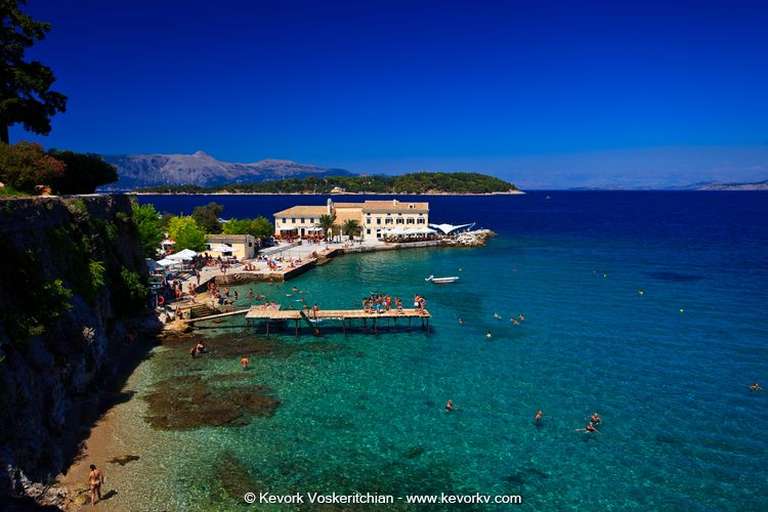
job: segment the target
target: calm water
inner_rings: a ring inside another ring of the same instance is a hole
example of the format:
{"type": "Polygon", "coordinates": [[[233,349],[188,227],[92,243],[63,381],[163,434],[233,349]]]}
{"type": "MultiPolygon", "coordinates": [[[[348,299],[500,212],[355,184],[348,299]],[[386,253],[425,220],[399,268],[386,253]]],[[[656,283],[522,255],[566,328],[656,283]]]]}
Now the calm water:
{"type": "MultiPolygon", "coordinates": [[[[253,288],[290,308],[301,295],[323,307],[356,307],[369,291],[384,291],[407,298],[424,292],[434,319],[430,337],[419,331],[345,335],[327,329],[323,337],[279,335],[271,339],[297,350],[254,358],[246,383],[269,385],[282,403],[273,418],[257,418],[245,427],[157,433],[145,443],[158,449],[150,464],[165,478],[156,491],[157,506],[189,510],[240,510],[245,507],[234,495],[242,490],[416,493],[428,492],[522,494],[527,510],[768,510],[768,392],[751,393],[746,386],[756,380],[768,385],[768,222],[768,193],[550,192],[517,197],[430,197],[432,221],[461,223],[475,221],[500,233],[486,248],[416,250],[342,257],[283,285],[253,284],[253,288]],[[603,414],[602,433],[591,436],[575,432],[593,409],[603,414]],[[458,284],[442,287],[423,283],[428,274],[462,276],[458,284]],[[537,407],[546,413],[543,428],[531,425],[537,407]],[[447,415],[442,407],[450,397],[459,410],[447,415]],[[516,327],[508,318],[523,312],[527,321],[516,327]]],[[[323,204],[324,197],[184,197],[141,197],[164,211],[189,212],[193,206],[214,200],[226,206],[224,216],[266,215],[298,202],[323,204]]],[[[140,370],[139,395],[154,381],[194,371],[217,378],[237,371],[237,358],[209,358],[191,369],[173,362],[171,350],[161,349],[140,370]]],[[[235,322],[210,334],[244,335],[235,322]]]]}

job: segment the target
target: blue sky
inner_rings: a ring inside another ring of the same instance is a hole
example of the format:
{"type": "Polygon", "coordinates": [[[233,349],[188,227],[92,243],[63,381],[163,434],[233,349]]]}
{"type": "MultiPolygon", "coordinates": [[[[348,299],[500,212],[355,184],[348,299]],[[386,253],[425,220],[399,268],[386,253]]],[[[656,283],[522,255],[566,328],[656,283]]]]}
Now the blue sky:
{"type": "Polygon", "coordinates": [[[201,148],[219,159],[237,161],[282,158],[367,172],[399,172],[419,169],[487,171],[529,187],[685,183],[708,179],[768,179],[768,5],[764,2],[637,2],[439,2],[143,1],[29,1],[28,12],[55,25],[48,38],[31,53],[55,69],[58,89],[69,96],[68,112],[55,118],[53,134],[41,139],[14,129],[11,137],[41,140],[45,145],[104,153],[190,153],[201,148]]]}

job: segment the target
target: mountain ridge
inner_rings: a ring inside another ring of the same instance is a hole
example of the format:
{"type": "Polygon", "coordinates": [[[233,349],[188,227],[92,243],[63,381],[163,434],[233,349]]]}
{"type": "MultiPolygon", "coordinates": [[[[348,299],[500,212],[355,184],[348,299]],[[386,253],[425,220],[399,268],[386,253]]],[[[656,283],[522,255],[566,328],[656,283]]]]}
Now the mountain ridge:
{"type": "Polygon", "coordinates": [[[191,154],[165,154],[161,153],[124,155],[105,155],[104,159],[117,168],[118,180],[102,190],[130,190],[143,187],[163,185],[193,185],[205,187],[219,186],[227,184],[246,184],[287,178],[335,176],[349,176],[354,174],[344,169],[330,168],[278,159],[268,159],[247,163],[218,160],[201,149],[191,154]]]}

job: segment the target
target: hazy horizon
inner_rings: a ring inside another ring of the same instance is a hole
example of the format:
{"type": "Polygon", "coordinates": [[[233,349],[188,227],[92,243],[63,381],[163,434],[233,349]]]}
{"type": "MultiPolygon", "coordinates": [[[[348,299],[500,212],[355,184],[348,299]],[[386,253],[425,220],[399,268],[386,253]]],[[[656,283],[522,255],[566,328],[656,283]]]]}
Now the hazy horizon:
{"type": "Polygon", "coordinates": [[[768,66],[763,65],[768,49],[768,9],[755,2],[701,2],[696,7],[649,2],[641,4],[468,4],[464,2],[300,2],[292,3],[235,1],[222,6],[196,0],[148,4],[117,0],[108,4],[32,1],[25,8],[32,16],[52,23],[51,33],[29,55],[52,67],[57,77],[55,88],[70,97],[66,113],[55,116],[50,137],[35,137],[14,126],[10,138],[34,140],[53,147],[106,154],[192,153],[200,148],[220,160],[244,162],[275,158],[364,172],[396,173],[422,169],[483,171],[531,188],[682,186],[701,181],[751,181],[768,179],[768,101],[768,66]]]}

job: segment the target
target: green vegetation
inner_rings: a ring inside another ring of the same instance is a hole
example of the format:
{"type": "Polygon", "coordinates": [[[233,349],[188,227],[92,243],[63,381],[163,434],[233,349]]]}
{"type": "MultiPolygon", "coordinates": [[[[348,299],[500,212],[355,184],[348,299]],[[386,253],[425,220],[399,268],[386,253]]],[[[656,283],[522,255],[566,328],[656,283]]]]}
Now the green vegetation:
{"type": "Polygon", "coordinates": [[[162,186],[142,189],[143,192],[174,193],[203,193],[220,192],[243,193],[305,193],[328,194],[337,187],[351,193],[381,193],[404,194],[442,193],[483,193],[506,192],[517,189],[514,185],[498,178],[477,173],[459,172],[454,173],[434,172],[418,172],[396,176],[353,176],[296,178],[250,184],[236,184],[214,188],[206,188],[194,186],[162,186]]]}
{"type": "MultiPolygon", "coordinates": [[[[47,281],[40,275],[37,258],[31,250],[20,252],[12,250],[4,252],[5,263],[0,266],[0,282],[10,290],[16,290],[13,300],[5,304],[0,310],[0,321],[5,327],[10,339],[22,342],[33,336],[40,335],[48,331],[55,321],[67,310],[71,308],[72,291],[65,286],[63,280],[58,278],[47,281]]],[[[11,248],[9,241],[0,239],[0,246],[11,248]]]]}
{"type": "Polygon", "coordinates": [[[212,202],[204,206],[195,207],[192,212],[192,216],[200,228],[207,234],[217,234],[222,232],[222,227],[219,218],[224,210],[223,206],[214,202],[212,202]]]}
{"type": "Polygon", "coordinates": [[[35,60],[25,61],[25,51],[44,38],[50,28],[50,24],[34,20],[19,9],[27,0],[0,0],[0,78],[0,141],[7,144],[9,140],[9,127],[20,122],[26,130],[46,136],[51,130],[51,117],[57,113],[65,111],[67,98],[63,95],[50,89],[56,79],[50,68],[35,60]]]}
{"type": "Polygon", "coordinates": [[[161,243],[164,238],[165,227],[163,221],[152,203],[141,205],[135,199],[131,201],[133,221],[137,227],[139,239],[145,256],[150,257],[156,257],[161,243]]]}
{"type": "Polygon", "coordinates": [[[259,239],[269,238],[274,232],[272,223],[264,217],[259,217],[252,219],[232,219],[223,224],[223,234],[249,234],[259,239]]]}
{"type": "Polygon", "coordinates": [[[121,293],[115,294],[114,298],[116,311],[122,314],[134,314],[146,309],[148,294],[148,289],[143,279],[139,274],[124,267],[120,270],[118,286],[121,293]]]}
{"type": "Polygon", "coordinates": [[[359,235],[362,230],[362,228],[357,220],[353,219],[347,219],[342,226],[342,234],[346,235],[352,238],[359,235]]]}
{"type": "Polygon", "coordinates": [[[39,193],[38,186],[46,186],[56,193],[62,194],[93,193],[97,186],[117,180],[117,170],[97,155],[76,153],[69,151],[52,150],[47,152],[38,143],[20,142],[14,145],[0,143],[0,181],[13,190],[29,194],[39,193]]]}
{"type": "Polygon", "coordinates": [[[116,168],[104,161],[101,155],[78,153],[53,149],[48,152],[49,155],[64,164],[64,172],[49,184],[56,193],[63,194],[87,194],[94,193],[97,187],[116,181],[118,177],[116,168]]]}
{"type": "Polygon", "coordinates": [[[327,236],[331,233],[334,227],[335,221],[336,220],[335,215],[324,214],[319,217],[318,221],[318,225],[323,231],[323,235],[327,236]]]}
{"type": "Polygon", "coordinates": [[[170,219],[168,227],[169,237],[175,241],[175,250],[180,251],[184,249],[190,249],[196,251],[201,251],[205,249],[206,245],[206,234],[192,216],[177,216],[170,219]]]}

